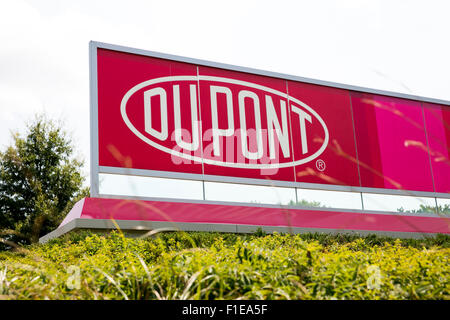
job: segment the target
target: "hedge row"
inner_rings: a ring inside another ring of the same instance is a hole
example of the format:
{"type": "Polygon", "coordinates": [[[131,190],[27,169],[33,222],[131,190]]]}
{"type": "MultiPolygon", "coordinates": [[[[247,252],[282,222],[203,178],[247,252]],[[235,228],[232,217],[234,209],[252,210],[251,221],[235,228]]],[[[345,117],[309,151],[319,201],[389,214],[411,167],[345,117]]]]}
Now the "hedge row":
{"type": "Polygon", "coordinates": [[[440,236],[435,239],[421,240],[398,240],[373,236],[364,238],[348,236],[263,234],[247,235],[172,232],[158,234],[153,238],[139,239],[126,238],[119,233],[114,232],[106,236],[84,233],[73,234],[44,245],[34,245],[11,252],[0,252],[0,297],[6,299],[450,299],[449,236],[440,236]]]}

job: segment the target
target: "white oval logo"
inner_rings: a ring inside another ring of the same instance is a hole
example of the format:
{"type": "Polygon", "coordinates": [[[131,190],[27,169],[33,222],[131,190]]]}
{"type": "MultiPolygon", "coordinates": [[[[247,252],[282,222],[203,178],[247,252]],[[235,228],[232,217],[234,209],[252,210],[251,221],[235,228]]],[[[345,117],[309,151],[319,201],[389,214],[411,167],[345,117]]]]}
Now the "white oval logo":
{"type": "Polygon", "coordinates": [[[326,124],[315,110],[301,101],[280,91],[258,84],[229,78],[198,75],[200,76],[173,76],[157,78],[140,83],[129,90],[121,100],[121,115],[128,128],[140,139],[156,149],[180,158],[206,164],[228,167],[252,169],[270,169],[292,167],[310,162],[322,154],[328,144],[329,136],[326,124]],[[229,161],[220,157],[222,151],[218,139],[232,136],[234,130],[242,130],[241,147],[245,161],[229,161]],[[291,133],[293,116],[298,123],[300,139],[294,143],[301,144],[300,159],[294,160],[290,143],[294,141],[291,133]],[[185,141],[178,133],[183,113],[192,120],[189,142],[185,141]],[[141,107],[138,115],[131,117],[127,108],[129,102],[137,92],[142,92],[141,107]],[[198,128],[198,102],[201,108],[209,104],[211,112],[211,119],[201,119],[200,123],[211,123],[211,128],[198,128]],[[320,147],[310,150],[309,143],[311,139],[310,129],[313,124],[318,127],[316,123],[320,123],[320,147]],[[211,157],[205,153],[205,139],[198,131],[212,130],[211,157]],[[247,126],[249,118],[255,123],[254,150],[251,151],[247,126]],[[209,99],[204,100],[198,98],[198,84],[208,86],[209,99]],[[219,130],[219,120],[227,117],[228,128],[219,130]],[[219,112],[220,94],[225,105],[226,115],[219,112]],[[178,148],[174,148],[174,143],[170,144],[170,128],[172,128],[178,148]],[[189,87],[188,94],[180,95],[180,89],[183,85],[189,87]],[[159,101],[157,108],[159,112],[153,116],[155,105],[152,101],[156,97],[159,101]],[[261,163],[265,150],[267,154],[268,163],[261,163]],[[143,117],[144,119],[138,127],[135,119],[143,117]],[[233,108],[233,101],[237,101],[238,108],[233,108]],[[158,128],[154,127],[153,121],[158,121],[158,128]],[[277,156],[275,151],[277,147],[281,150],[277,156]],[[190,108],[179,108],[190,104],[190,108]]]}

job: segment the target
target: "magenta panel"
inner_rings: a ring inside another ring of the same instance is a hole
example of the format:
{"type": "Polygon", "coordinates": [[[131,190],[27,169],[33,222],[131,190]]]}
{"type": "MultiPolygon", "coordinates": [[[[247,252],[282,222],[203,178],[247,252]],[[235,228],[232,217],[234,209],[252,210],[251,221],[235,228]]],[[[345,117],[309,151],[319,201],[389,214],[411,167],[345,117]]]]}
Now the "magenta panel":
{"type": "MultiPolygon", "coordinates": [[[[353,125],[349,92],[345,90],[298,82],[288,81],[289,96],[298,97],[304,103],[313,108],[322,118],[327,128],[329,135],[329,140],[325,151],[315,160],[295,167],[296,173],[296,182],[303,182],[339,185],[360,186],[357,163],[353,125]]],[[[305,121],[306,126],[311,126],[313,130],[309,130],[312,136],[307,137],[308,144],[308,148],[318,149],[323,142],[324,137],[323,130],[316,119],[311,119],[311,122],[305,121]]],[[[300,117],[296,113],[291,113],[292,133],[294,141],[301,141],[300,117]]],[[[297,143],[293,145],[293,149],[295,160],[303,157],[301,144],[297,143]]],[[[294,102],[290,104],[296,105],[294,102]]]]}
{"type": "MultiPolygon", "coordinates": [[[[98,103],[99,147],[99,165],[115,167],[196,173],[201,175],[202,171],[201,161],[191,161],[172,156],[169,152],[162,152],[159,148],[179,151],[175,142],[174,129],[174,94],[173,85],[179,85],[180,109],[187,110],[180,116],[181,128],[192,133],[191,125],[190,98],[190,85],[196,85],[196,81],[181,81],[177,82],[169,81],[146,86],[138,90],[130,96],[126,104],[126,115],[136,132],[132,131],[125,121],[124,114],[121,109],[121,104],[126,94],[137,85],[146,81],[162,77],[187,76],[195,77],[197,72],[196,66],[182,63],[107,50],[98,49],[98,103]],[[159,94],[162,90],[151,93],[151,89],[160,88],[164,90],[167,104],[166,118],[161,116],[162,108],[161,101],[164,97],[159,94]],[[146,125],[145,102],[150,99],[151,125],[146,125]],[[154,137],[149,134],[149,127],[153,128],[160,139],[154,137]],[[163,133],[162,120],[167,126],[167,130],[163,133]],[[144,139],[154,142],[154,146],[150,146],[144,139]],[[148,90],[151,94],[147,100],[145,94],[148,90]]],[[[201,159],[201,149],[197,148],[197,152],[183,150],[184,154],[197,156],[201,159]]],[[[188,143],[192,141],[190,136],[184,138],[188,143]]]]}
{"type": "Polygon", "coordinates": [[[162,221],[198,223],[209,223],[297,227],[348,230],[360,230],[429,233],[450,233],[450,226],[447,218],[433,217],[403,216],[396,214],[372,214],[353,212],[325,211],[247,206],[174,202],[92,198],[85,198],[80,218],[87,219],[104,219],[127,220],[162,221]]]}
{"type": "Polygon", "coordinates": [[[358,92],[253,74],[203,66],[104,49],[97,49],[98,105],[98,138],[99,166],[197,174],[200,180],[201,174],[254,179],[423,191],[450,192],[449,135],[450,107],[410,100],[358,92]]]}
{"type": "Polygon", "coordinates": [[[216,77],[214,78],[200,78],[201,116],[202,120],[204,159],[218,162],[219,164],[204,162],[204,174],[272,180],[295,181],[293,166],[282,168],[264,168],[263,165],[291,163],[293,159],[291,148],[292,140],[289,119],[289,109],[286,90],[286,81],[278,79],[238,72],[199,66],[199,77],[216,77]],[[281,105],[285,106],[285,111],[287,146],[289,154],[284,154],[278,139],[278,135],[274,134],[274,157],[270,158],[267,106],[267,98],[273,103],[273,110],[276,118],[282,126],[283,119],[281,109],[281,105]],[[219,138],[218,149],[214,151],[213,120],[216,116],[219,130],[223,131],[233,128],[229,133],[224,132],[219,138]],[[249,168],[248,165],[262,166],[260,168],[249,168]],[[246,146],[242,145],[242,140],[246,140],[246,146]],[[228,166],[224,163],[232,163],[234,166],[228,166]],[[258,147],[258,137],[261,142],[258,147]],[[215,117],[213,111],[218,112],[215,117]],[[260,129],[261,135],[257,137],[260,129]]]}
{"type": "Polygon", "coordinates": [[[450,163],[449,159],[450,151],[450,107],[448,106],[424,103],[423,106],[430,152],[430,157],[434,180],[435,184],[436,192],[450,193],[450,163]]]}
{"type": "Polygon", "coordinates": [[[429,158],[421,103],[415,101],[363,93],[351,92],[358,154],[360,165],[361,183],[363,187],[412,190],[434,192],[429,158]]]}

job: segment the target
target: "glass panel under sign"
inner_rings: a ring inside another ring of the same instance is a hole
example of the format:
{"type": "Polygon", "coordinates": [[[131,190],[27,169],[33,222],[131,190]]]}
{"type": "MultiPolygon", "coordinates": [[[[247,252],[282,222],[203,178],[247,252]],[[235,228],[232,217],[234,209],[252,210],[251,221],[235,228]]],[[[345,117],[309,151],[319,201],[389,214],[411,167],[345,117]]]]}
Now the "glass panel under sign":
{"type": "Polygon", "coordinates": [[[199,200],[203,199],[203,187],[201,181],[147,177],[125,175],[109,174],[99,174],[100,182],[100,194],[109,195],[147,197],[175,198],[180,199],[192,199],[199,200]]]}
{"type": "Polygon", "coordinates": [[[241,202],[265,204],[280,204],[287,205],[295,202],[295,188],[263,186],[227,183],[209,182],[205,182],[205,200],[222,201],[241,202]]]}
{"type": "Polygon", "coordinates": [[[443,214],[450,215],[450,199],[439,198],[435,199],[437,200],[438,213],[443,214]]]}
{"type": "Polygon", "coordinates": [[[365,193],[364,193],[363,194],[363,201],[365,210],[386,211],[397,212],[420,213],[436,213],[436,203],[435,198],[427,197],[418,197],[412,196],[394,195],[365,193]]]}
{"type": "Polygon", "coordinates": [[[361,194],[357,192],[331,191],[325,190],[303,189],[297,189],[297,195],[298,201],[297,205],[303,206],[314,207],[326,207],[330,208],[351,209],[362,209],[361,198],[361,194]]]}

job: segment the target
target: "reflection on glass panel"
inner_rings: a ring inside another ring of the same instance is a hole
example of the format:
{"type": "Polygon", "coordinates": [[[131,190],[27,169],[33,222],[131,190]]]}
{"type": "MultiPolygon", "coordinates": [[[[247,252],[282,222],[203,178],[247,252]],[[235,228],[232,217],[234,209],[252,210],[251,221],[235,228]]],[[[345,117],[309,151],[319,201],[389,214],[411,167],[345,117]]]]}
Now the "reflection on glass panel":
{"type": "Polygon", "coordinates": [[[436,201],[437,199],[438,212],[441,213],[450,214],[450,199],[437,198],[436,201]]]}
{"type": "Polygon", "coordinates": [[[430,213],[436,213],[436,204],[434,198],[409,196],[393,195],[377,194],[363,193],[363,197],[364,207],[366,210],[387,211],[401,212],[416,213],[421,213],[425,212],[430,213]]]}
{"type": "Polygon", "coordinates": [[[249,185],[211,182],[210,182],[205,182],[205,200],[242,202],[270,204],[288,204],[293,201],[295,202],[295,189],[293,188],[276,187],[249,185]]]}
{"type": "Polygon", "coordinates": [[[171,198],[194,199],[203,199],[203,189],[202,182],[198,181],[175,179],[158,178],[108,174],[100,174],[100,194],[120,195],[127,196],[156,197],[171,198]]]}
{"type": "Polygon", "coordinates": [[[333,191],[318,190],[306,189],[297,189],[297,193],[298,199],[297,205],[312,207],[325,207],[347,209],[362,209],[361,201],[361,197],[360,193],[353,192],[333,191]]]}

